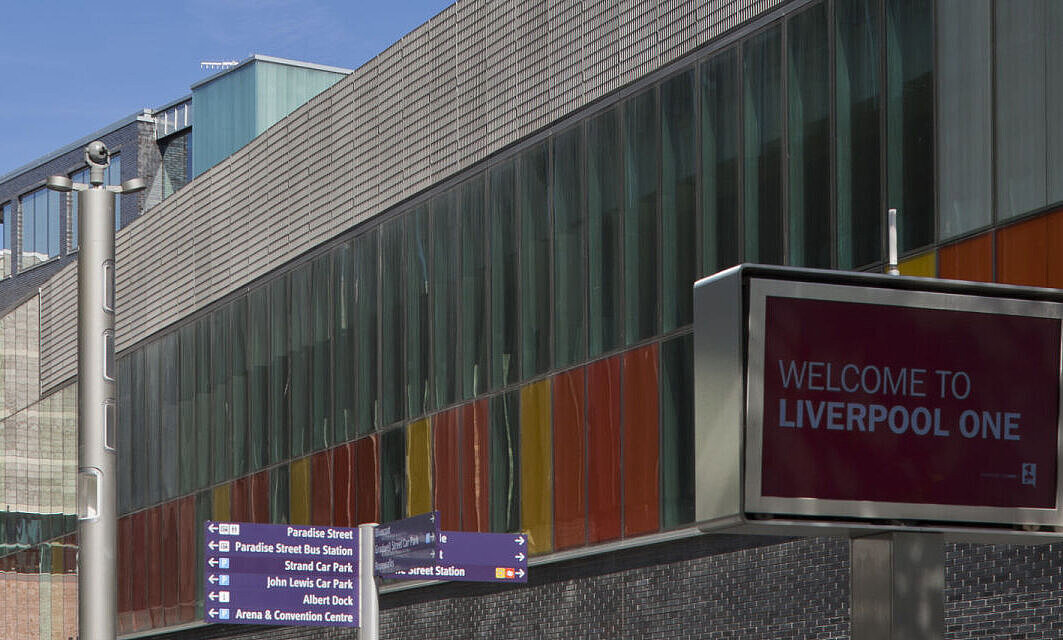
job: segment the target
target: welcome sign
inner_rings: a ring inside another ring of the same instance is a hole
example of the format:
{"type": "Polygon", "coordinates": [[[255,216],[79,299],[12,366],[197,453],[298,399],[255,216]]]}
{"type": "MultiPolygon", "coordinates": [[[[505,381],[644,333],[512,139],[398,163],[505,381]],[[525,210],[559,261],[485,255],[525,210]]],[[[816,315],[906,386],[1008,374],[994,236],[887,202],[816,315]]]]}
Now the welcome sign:
{"type": "Polygon", "coordinates": [[[697,517],[706,527],[751,530],[786,519],[841,528],[879,524],[896,526],[1063,527],[1059,455],[1063,313],[1058,291],[751,265],[743,265],[699,282],[695,288],[695,451],[698,474],[696,490],[697,517]]]}

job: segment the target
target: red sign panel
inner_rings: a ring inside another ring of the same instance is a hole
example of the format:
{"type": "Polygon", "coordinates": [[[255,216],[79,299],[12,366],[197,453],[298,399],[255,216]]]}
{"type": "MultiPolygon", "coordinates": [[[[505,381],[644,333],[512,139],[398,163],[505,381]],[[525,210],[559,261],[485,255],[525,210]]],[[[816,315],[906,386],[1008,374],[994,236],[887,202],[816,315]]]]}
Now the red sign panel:
{"type": "Polygon", "coordinates": [[[762,496],[999,507],[1055,508],[1060,362],[1060,323],[1058,319],[769,296],[766,301],[762,470],[762,496]]]}

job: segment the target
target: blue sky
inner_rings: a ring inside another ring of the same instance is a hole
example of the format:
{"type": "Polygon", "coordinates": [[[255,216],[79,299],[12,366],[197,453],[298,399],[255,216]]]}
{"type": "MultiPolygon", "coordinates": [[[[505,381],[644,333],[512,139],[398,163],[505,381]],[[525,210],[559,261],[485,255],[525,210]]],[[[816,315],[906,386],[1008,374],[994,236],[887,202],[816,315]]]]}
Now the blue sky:
{"type": "Polygon", "coordinates": [[[454,0],[174,0],[163,2],[44,0],[14,0],[4,4],[4,44],[0,49],[0,176],[143,108],[155,108],[189,93],[190,85],[216,72],[200,69],[200,61],[241,60],[254,53],[355,69],[446,7],[454,0]]]}

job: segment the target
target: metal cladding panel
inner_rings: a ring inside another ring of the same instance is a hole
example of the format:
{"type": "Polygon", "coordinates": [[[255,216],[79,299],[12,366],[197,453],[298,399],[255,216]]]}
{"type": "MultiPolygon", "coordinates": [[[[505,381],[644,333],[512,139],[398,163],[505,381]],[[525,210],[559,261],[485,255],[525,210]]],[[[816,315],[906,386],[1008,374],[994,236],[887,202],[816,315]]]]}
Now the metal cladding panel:
{"type": "MultiPolygon", "coordinates": [[[[590,0],[579,3],[469,0],[451,6],[285,118],[118,233],[117,253],[119,262],[117,348],[125,349],[222,297],[325,240],[478,161],[580,107],[686,53],[743,22],[781,4],[783,0],[666,0],[663,4],[590,0]],[[277,162],[275,158],[295,158],[294,165],[277,162]]],[[[68,319],[75,315],[75,267],[69,267],[42,288],[40,381],[46,390],[75,375],[76,334],[68,319]]]]}

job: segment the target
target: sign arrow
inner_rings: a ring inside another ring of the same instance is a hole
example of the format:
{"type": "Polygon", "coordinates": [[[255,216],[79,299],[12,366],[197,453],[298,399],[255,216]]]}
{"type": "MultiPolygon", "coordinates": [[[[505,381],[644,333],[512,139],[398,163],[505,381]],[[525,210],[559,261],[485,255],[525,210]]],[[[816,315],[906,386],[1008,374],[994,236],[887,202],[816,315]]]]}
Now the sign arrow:
{"type": "Polygon", "coordinates": [[[523,546],[524,545],[526,540],[523,536],[518,536],[518,537],[514,539],[514,542],[519,545],[523,546]]]}
{"type": "Polygon", "coordinates": [[[207,561],[210,566],[213,567],[217,566],[218,562],[215,558],[211,557],[207,561]]]}
{"type": "Polygon", "coordinates": [[[211,608],[208,612],[208,613],[212,618],[217,616],[217,610],[213,608],[211,608]]]}
{"type": "Polygon", "coordinates": [[[514,556],[514,558],[518,560],[523,561],[526,557],[523,553],[519,553],[514,556]]]}
{"type": "Polygon", "coordinates": [[[218,546],[216,542],[215,541],[211,541],[208,543],[208,547],[212,550],[216,550],[218,546]]]}
{"type": "Polygon", "coordinates": [[[210,600],[214,601],[218,599],[216,592],[210,592],[208,596],[210,600]]]}
{"type": "Polygon", "coordinates": [[[212,523],[207,526],[208,530],[212,533],[215,533],[218,529],[217,525],[213,523],[212,523]]]}
{"type": "Polygon", "coordinates": [[[516,572],[517,576],[523,578],[525,574],[525,571],[522,569],[518,569],[516,572]]]}
{"type": "Polygon", "coordinates": [[[208,577],[208,581],[212,584],[215,584],[218,580],[217,576],[216,576],[212,574],[208,577]]]}

